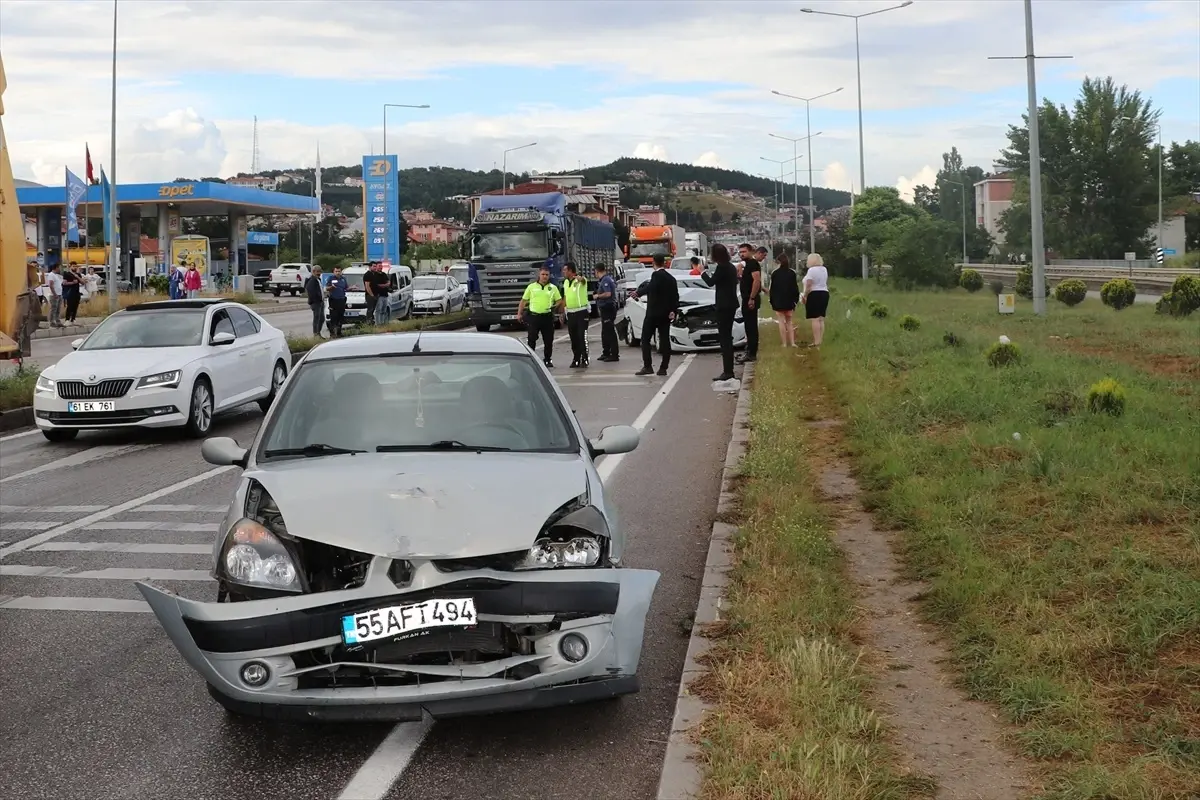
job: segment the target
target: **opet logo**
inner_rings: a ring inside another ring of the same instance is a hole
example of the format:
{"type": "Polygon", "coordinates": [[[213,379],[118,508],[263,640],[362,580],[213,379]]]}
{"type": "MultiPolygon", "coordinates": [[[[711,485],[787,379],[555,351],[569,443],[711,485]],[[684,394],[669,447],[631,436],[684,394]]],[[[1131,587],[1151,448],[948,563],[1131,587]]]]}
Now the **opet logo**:
{"type": "Polygon", "coordinates": [[[169,198],[190,196],[194,196],[194,185],[188,184],[186,185],[169,185],[160,187],[158,194],[159,197],[169,198]]]}
{"type": "Polygon", "coordinates": [[[368,166],[368,176],[373,177],[384,177],[390,172],[390,162],[385,159],[377,159],[368,166]]]}

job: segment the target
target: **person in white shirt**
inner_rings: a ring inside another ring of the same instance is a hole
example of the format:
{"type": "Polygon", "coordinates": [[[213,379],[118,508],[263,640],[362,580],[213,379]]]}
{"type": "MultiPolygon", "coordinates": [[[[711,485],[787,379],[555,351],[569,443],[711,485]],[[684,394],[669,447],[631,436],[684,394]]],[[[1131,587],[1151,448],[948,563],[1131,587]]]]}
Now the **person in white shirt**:
{"type": "Polygon", "coordinates": [[[49,327],[64,327],[60,319],[60,314],[62,306],[63,280],[59,271],[60,265],[56,264],[50,267],[46,275],[46,284],[48,289],[50,309],[49,322],[49,327]]]}
{"type": "Polygon", "coordinates": [[[813,340],[810,346],[819,348],[822,343],[830,295],[828,289],[828,273],[821,256],[816,253],[810,253],[807,259],[807,270],[803,277],[803,292],[799,301],[804,305],[806,318],[811,322],[813,340]]]}

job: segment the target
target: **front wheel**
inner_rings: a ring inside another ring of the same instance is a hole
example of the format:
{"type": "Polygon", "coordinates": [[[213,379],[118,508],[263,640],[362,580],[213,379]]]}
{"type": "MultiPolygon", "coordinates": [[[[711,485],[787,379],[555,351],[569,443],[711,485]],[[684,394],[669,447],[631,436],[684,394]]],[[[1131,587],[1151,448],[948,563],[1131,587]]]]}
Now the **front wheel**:
{"type": "Polygon", "coordinates": [[[492,326],[490,324],[482,323],[478,323],[475,325],[477,332],[489,332],[492,326]]]}
{"type": "Polygon", "coordinates": [[[258,401],[259,406],[263,413],[266,414],[276,398],[281,387],[287,376],[287,369],[283,361],[281,360],[276,363],[272,373],[271,382],[271,387],[269,395],[263,398],[258,401]]]}
{"type": "Polygon", "coordinates": [[[282,290],[277,287],[271,290],[272,295],[277,298],[281,296],[282,290]]]}
{"type": "Polygon", "coordinates": [[[74,440],[77,436],[79,431],[75,429],[48,429],[42,431],[45,438],[50,442],[61,443],[74,440]]]}
{"type": "Polygon", "coordinates": [[[186,427],[187,434],[193,438],[205,437],[211,428],[214,414],[214,402],[212,390],[206,380],[202,378],[197,380],[192,389],[188,420],[186,427]]]}

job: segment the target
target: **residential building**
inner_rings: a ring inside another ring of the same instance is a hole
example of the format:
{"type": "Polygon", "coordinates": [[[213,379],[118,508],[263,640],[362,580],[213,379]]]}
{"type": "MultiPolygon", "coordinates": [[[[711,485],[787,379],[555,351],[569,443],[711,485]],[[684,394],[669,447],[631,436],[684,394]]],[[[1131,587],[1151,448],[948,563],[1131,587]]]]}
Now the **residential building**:
{"type": "Polygon", "coordinates": [[[454,221],[438,219],[432,212],[422,210],[403,212],[410,240],[423,243],[428,242],[445,244],[459,241],[466,234],[467,228],[459,223],[454,221]]]}
{"type": "Polygon", "coordinates": [[[984,228],[999,245],[1005,241],[1005,233],[999,221],[1004,211],[1011,207],[1015,184],[1009,173],[997,173],[974,184],[976,217],[977,225],[984,228]]]}
{"type": "Polygon", "coordinates": [[[277,191],[278,187],[278,183],[275,178],[255,176],[229,178],[226,182],[229,185],[250,187],[270,191],[277,191]]]}
{"type": "Polygon", "coordinates": [[[701,183],[696,181],[689,181],[678,184],[677,189],[678,191],[687,192],[699,192],[706,191],[708,187],[701,183]]]}
{"type": "Polygon", "coordinates": [[[640,205],[636,212],[637,217],[641,225],[660,226],[667,224],[665,212],[659,206],[653,205],[640,205]]]}
{"type": "Polygon", "coordinates": [[[364,186],[364,180],[360,177],[346,177],[343,181],[343,185],[353,187],[360,187],[364,186]]]}

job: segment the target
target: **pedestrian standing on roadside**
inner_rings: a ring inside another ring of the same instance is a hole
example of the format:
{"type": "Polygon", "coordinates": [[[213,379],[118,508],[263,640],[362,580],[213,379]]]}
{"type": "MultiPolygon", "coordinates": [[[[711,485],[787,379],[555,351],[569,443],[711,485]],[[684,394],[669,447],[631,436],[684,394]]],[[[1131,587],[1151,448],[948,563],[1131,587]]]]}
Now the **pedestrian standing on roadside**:
{"type": "Polygon", "coordinates": [[[575,263],[569,260],[564,266],[564,274],[563,295],[567,318],[567,325],[572,349],[573,359],[569,368],[586,368],[589,364],[587,345],[587,333],[590,317],[587,280],[578,276],[575,263]]]}
{"type": "Polygon", "coordinates": [[[713,381],[727,381],[734,377],[734,357],[732,333],[735,319],[739,307],[738,290],[738,269],[732,264],[728,250],[724,245],[717,243],[711,247],[711,257],[714,264],[711,272],[707,271],[701,274],[702,281],[715,289],[715,305],[717,316],[718,341],[722,357],[722,373],[713,381]]]}
{"type": "Polygon", "coordinates": [[[677,282],[667,269],[664,256],[656,253],[653,257],[654,269],[648,282],[646,309],[641,336],[641,342],[643,366],[635,375],[642,376],[653,374],[652,363],[652,340],[657,334],[660,356],[660,364],[657,374],[662,377],[667,375],[672,352],[670,337],[670,327],[679,308],[679,295],[677,282]]]}
{"type": "Polygon", "coordinates": [[[64,327],[60,318],[62,306],[63,280],[59,270],[59,264],[53,264],[46,273],[46,284],[49,296],[50,310],[48,326],[53,327],[64,327]]]}
{"type": "Polygon", "coordinates": [[[307,301],[312,313],[312,335],[320,338],[324,320],[324,300],[321,282],[322,269],[318,266],[314,266],[309,277],[305,282],[305,290],[307,301]]]}
{"type": "Polygon", "coordinates": [[[197,268],[194,263],[190,263],[183,279],[183,284],[189,299],[194,299],[199,297],[199,293],[202,285],[202,278],[197,268]]]}
{"type": "Polygon", "coordinates": [[[73,261],[68,268],[62,274],[63,302],[65,307],[64,312],[64,319],[66,323],[73,324],[76,318],[81,296],[81,278],[77,271],[79,266],[73,261]]]}
{"type": "Polygon", "coordinates": [[[551,283],[549,270],[543,266],[539,272],[537,280],[527,285],[525,289],[517,311],[517,320],[527,325],[529,349],[535,350],[539,334],[543,341],[543,358],[546,368],[553,368],[552,355],[556,313],[561,313],[564,307],[563,299],[558,287],[551,283]]]}
{"type": "Polygon", "coordinates": [[[615,324],[617,311],[616,296],[616,282],[608,273],[607,267],[602,264],[596,268],[598,283],[595,299],[601,322],[601,332],[602,354],[598,361],[614,362],[619,360],[619,347],[615,324]]]}
{"type": "Polygon", "coordinates": [[[782,347],[795,347],[795,327],[793,321],[793,313],[799,302],[800,294],[798,280],[795,271],[791,269],[790,261],[784,252],[777,257],[777,266],[771,274],[771,283],[769,293],[769,303],[776,314],[779,325],[781,343],[782,347]]]}
{"type": "Polygon", "coordinates": [[[740,360],[741,364],[756,361],[759,341],[758,318],[758,300],[761,289],[761,265],[754,257],[752,245],[743,242],[738,248],[743,261],[740,277],[741,308],[747,342],[745,351],[740,360]]]}
{"type": "Polygon", "coordinates": [[[388,298],[390,291],[390,278],[383,270],[382,262],[375,262],[372,267],[364,276],[364,283],[370,297],[376,298],[373,305],[368,299],[368,309],[375,325],[384,325],[390,320],[390,306],[388,298]]]}
{"type": "Polygon", "coordinates": [[[366,305],[365,316],[365,322],[369,324],[373,324],[378,298],[373,292],[372,277],[378,266],[378,262],[369,262],[367,269],[364,273],[363,278],[363,287],[366,305]]]}
{"type": "Polygon", "coordinates": [[[828,273],[821,256],[812,252],[807,259],[808,268],[803,278],[804,291],[799,301],[805,306],[806,318],[811,322],[813,342],[808,346],[818,348],[822,345],[825,326],[825,320],[830,297],[828,289],[828,273]]]}
{"type": "Polygon", "coordinates": [[[332,337],[342,337],[342,332],[347,298],[348,282],[343,275],[342,267],[335,265],[332,276],[325,287],[329,300],[329,329],[332,337]]]}

